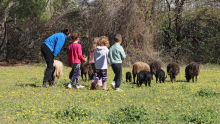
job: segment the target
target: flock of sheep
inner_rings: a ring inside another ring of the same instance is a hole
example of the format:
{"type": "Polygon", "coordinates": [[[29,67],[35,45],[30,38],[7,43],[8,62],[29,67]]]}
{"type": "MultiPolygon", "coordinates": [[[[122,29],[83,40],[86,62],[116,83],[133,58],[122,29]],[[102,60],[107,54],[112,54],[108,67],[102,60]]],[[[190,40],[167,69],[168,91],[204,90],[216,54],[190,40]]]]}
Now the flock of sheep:
{"type": "MultiPolygon", "coordinates": [[[[166,76],[165,78],[165,73],[161,68],[161,64],[158,62],[154,62],[149,65],[147,63],[141,62],[138,62],[134,63],[132,71],[134,83],[135,83],[135,78],[137,74],[137,85],[140,86],[141,86],[144,82],[146,86],[150,86],[151,82],[152,79],[153,81],[153,75],[155,75],[156,79],[156,84],[158,80],[158,78],[160,83],[163,82],[164,84],[166,76]]],[[[192,78],[193,83],[194,82],[194,78],[195,76],[197,82],[197,77],[199,73],[199,64],[195,63],[196,62],[191,62],[190,64],[186,66],[185,71],[185,76],[188,83],[192,78]]],[[[175,62],[172,62],[167,65],[167,73],[170,77],[172,84],[174,79],[175,80],[176,80],[176,76],[179,74],[180,70],[180,69],[179,65],[175,62]]],[[[126,74],[126,82],[131,80],[131,74],[132,73],[128,72],[126,74]]]]}
{"type": "MultiPolygon", "coordinates": [[[[166,76],[165,78],[165,73],[161,68],[161,64],[158,62],[152,62],[149,66],[147,63],[141,62],[135,62],[132,69],[133,79],[133,80],[135,84],[135,79],[137,74],[137,86],[141,86],[144,83],[147,87],[147,85],[150,86],[151,82],[152,79],[153,81],[153,75],[155,75],[157,84],[158,78],[160,83],[163,82],[164,84],[166,76]]],[[[194,81],[194,76],[197,82],[197,77],[199,73],[199,64],[195,63],[196,62],[191,62],[190,64],[186,66],[185,71],[185,76],[188,83],[192,78],[193,83],[194,81]]],[[[179,74],[180,70],[180,69],[179,65],[175,62],[172,62],[167,65],[167,73],[170,77],[172,84],[174,79],[175,80],[176,80],[176,76],[179,74]]],[[[85,77],[86,80],[87,78],[87,73],[89,77],[89,79],[92,79],[94,75],[93,69],[92,69],[91,65],[87,63],[88,64],[81,64],[81,76],[83,80],[83,74],[85,77]]],[[[63,75],[63,65],[61,61],[55,60],[55,70],[53,76],[55,77],[53,77],[56,83],[58,82],[60,77],[63,75]]],[[[127,81],[131,82],[131,79],[132,77],[130,72],[126,72],[126,83],[127,81]]],[[[71,70],[71,73],[70,71],[69,75],[70,80],[73,74],[73,70],[71,70]]]]}

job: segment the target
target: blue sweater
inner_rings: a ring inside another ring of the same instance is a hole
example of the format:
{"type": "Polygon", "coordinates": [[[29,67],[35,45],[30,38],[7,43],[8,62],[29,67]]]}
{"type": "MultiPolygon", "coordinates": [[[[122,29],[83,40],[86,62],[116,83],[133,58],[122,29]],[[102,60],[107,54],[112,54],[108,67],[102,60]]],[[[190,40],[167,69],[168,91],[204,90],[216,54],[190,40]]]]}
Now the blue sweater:
{"type": "Polygon", "coordinates": [[[52,35],[46,39],[44,43],[48,46],[48,48],[52,51],[54,56],[57,57],[61,50],[65,42],[65,41],[67,38],[66,34],[65,34],[61,32],[59,33],[57,33],[52,35]]]}

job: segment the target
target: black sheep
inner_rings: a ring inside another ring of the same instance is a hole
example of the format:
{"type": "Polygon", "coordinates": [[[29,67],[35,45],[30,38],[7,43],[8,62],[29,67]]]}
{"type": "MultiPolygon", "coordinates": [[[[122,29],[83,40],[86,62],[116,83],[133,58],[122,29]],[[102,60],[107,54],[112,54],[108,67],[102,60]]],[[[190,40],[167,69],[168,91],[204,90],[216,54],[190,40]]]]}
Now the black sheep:
{"type": "Polygon", "coordinates": [[[150,66],[151,73],[155,75],[156,77],[156,71],[159,69],[161,69],[161,64],[159,62],[155,61],[151,63],[150,66]]]}
{"type": "Polygon", "coordinates": [[[197,81],[197,77],[199,73],[199,64],[195,63],[196,62],[191,62],[185,69],[185,75],[187,82],[189,82],[191,78],[194,83],[194,75],[196,78],[196,83],[197,81]]]}
{"type": "Polygon", "coordinates": [[[166,76],[165,78],[165,73],[162,69],[158,69],[156,72],[156,84],[157,82],[158,78],[160,83],[163,82],[164,84],[165,80],[166,76]]]}
{"type": "Polygon", "coordinates": [[[126,72],[126,83],[129,79],[129,82],[131,82],[131,79],[132,77],[130,72],[126,72]]]}
{"type": "Polygon", "coordinates": [[[137,75],[137,85],[140,86],[143,84],[141,83],[145,83],[145,85],[146,87],[148,83],[148,86],[152,87],[150,86],[153,74],[151,72],[145,71],[140,71],[137,75]]]}
{"type": "Polygon", "coordinates": [[[168,75],[170,75],[171,82],[173,83],[173,79],[176,80],[176,77],[180,71],[180,69],[179,65],[175,62],[171,62],[169,65],[168,63],[167,70],[168,75]]]}

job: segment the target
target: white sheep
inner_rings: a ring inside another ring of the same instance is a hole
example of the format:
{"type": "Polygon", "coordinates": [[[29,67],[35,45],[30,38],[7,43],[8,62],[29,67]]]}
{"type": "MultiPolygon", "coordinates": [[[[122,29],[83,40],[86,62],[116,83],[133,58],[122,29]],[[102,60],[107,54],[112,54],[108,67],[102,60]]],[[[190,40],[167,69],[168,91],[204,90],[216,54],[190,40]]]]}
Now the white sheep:
{"type": "Polygon", "coordinates": [[[55,84],[59,82],[59,78],[63,76],[63,63],[62,62],[58,60],[54,60],[54,62],[55,70],[53,75],[54,81],[55,84]]]}

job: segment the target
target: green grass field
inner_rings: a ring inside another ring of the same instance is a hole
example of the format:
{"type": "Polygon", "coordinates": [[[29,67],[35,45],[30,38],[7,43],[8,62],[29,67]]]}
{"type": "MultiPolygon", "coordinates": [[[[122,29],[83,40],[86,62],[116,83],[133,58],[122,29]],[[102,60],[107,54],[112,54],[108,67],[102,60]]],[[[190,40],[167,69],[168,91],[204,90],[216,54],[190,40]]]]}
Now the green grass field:
{"type": "Polygon", "coordinates": [[[180,73],[177,77],[175,83],[171,83],[169,76],[166,80],[166,84],[156,84],[155,77],[151,84],[151,87],[145,87],[145,84],[138,88],[135,84],[125,82],[125,73],[130,70],[131,73],[131,68],[123,68],[123,77],[121,87],[120,87],[124,92],[119,92],[112,90],[110,84],[113,80],[114,74],[111,68],[108,71],[108,85],[109,91],[105,91],[100,88],[96,90],[90,90],[91,81],[81,81],[81,85],[85,85],[85,89],[67,89],[67,85],[69,82],[68,75],[71,69],[68,67],[64,67],[64,75],[60,80],[59,84],[55,86],[47,88],[41,88],[45,66],[37,66],[25,65],[27,66],[0,67],[0,123],[49,123],[130,123],[159,123],[163,124],[167,123],[172,124],[177,124],[196,123],[200,122],[209,124],[216,124],[220,123],[220,66],[206,65],[201,65],[197,83],[190,82],[186,82],[184,69],[185,67],[181,67],[180,73]]]}

